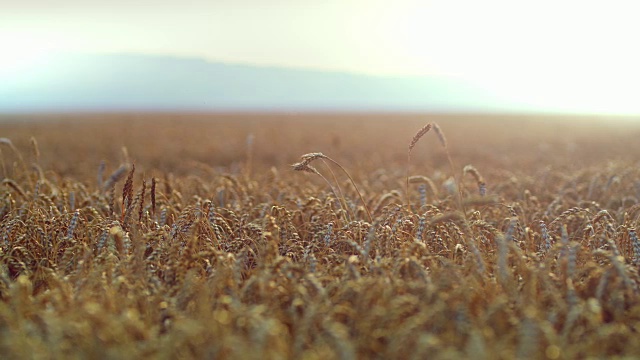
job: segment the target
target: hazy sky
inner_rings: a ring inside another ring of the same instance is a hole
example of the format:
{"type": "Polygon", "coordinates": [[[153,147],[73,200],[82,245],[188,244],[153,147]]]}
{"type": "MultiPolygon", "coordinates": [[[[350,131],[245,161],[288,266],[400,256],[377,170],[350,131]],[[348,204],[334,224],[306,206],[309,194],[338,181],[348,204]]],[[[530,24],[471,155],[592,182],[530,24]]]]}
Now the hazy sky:
{"type": "Polygon", "coordinates": [[[639,5],[636,1],[458,0],[415,1],[411,0],[380,1],[376,0],[215,0],[180,1],[120,0],[0,0],[0,76],[53,51],[123,52],[203,57],[210,60],[337,70],[382,75],[449,75],[472,82],[508,100],[533,101],[549,108],[562,107],[579,111],[622,112],[640,113],[640,49],[637,38],[640,33],[639,5]]]}

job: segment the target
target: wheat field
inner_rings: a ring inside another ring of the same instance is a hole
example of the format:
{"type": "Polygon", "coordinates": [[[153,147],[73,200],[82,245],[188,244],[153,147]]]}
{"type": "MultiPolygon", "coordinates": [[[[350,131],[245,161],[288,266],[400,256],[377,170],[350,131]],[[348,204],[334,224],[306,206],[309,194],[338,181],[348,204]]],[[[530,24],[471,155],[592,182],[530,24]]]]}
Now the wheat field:
{"type": "Polygon", "coordinates": [[[640,216],[640,125],[616,119],[540,116],[352,114],[291,114],[219,114],[61,115],[3,116],[0,125],[0,355],[12,359],[462,359],[515,359],[640,358],[639,240],[636,230],[640,216]]]}

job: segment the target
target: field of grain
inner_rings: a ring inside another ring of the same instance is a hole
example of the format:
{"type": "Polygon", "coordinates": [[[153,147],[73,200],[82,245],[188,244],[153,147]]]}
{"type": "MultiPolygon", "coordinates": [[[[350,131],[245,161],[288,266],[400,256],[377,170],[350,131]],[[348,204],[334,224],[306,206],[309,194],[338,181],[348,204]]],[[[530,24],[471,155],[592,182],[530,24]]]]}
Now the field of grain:
{"type": "Polygon", "coordinates": [[[221,359],[505,359],[640,358],[640,274],[640,244],[636,231],[640,217],[640,123],[616,119],[527,116],[226,114],[111,115],[3,116],[0,125],[0,353],[4,358],[221,359]]]}

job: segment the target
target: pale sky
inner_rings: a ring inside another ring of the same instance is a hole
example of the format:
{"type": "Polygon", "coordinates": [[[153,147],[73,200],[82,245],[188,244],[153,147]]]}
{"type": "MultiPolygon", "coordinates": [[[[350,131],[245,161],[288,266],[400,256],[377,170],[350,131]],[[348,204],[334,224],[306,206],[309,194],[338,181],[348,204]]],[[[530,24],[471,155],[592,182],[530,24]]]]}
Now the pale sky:
{"type": "Polygon", "coordinates": [[[441,0],[425,1],[403,0],[388,1],[370,0],[210,0],[183,1],[117,0],[0,0],[0,76],[58,51],[143,53],[198,57],[219,61],[335,70],[380,75],[446,75],[464,79],[508,100],[531,102],[543,107],[614,113],[640,113],[640,49],[638,45],[640,4],[634,1],[546,0],[441,0]]]}

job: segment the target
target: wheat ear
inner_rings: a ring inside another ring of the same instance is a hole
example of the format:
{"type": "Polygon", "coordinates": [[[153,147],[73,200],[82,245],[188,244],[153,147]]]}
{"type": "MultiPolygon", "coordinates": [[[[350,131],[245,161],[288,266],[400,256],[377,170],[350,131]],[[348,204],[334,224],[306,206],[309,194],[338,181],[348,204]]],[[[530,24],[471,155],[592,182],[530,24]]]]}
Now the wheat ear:
{"type": "Polygon", "coordinates": [[[433,127],[435,132],[438,137],[441,144],[445,151],[452,175],[453,179],[458,191],[458,200],[460,208],[466,219],[466,213],[465,206],[463,202],[462,191],[460,184],[456,175],[455,167],[452,160],[449,150],[448,151],[447,141],[443,131],[441,129],[437,123],[433,123],[433,127]]]}
{"type": "Polygon", "coordinates": [[[409,185],[409,175],[410,169],[411,153],[413,149],[416,145],[419,140],[431,129],[432,125],[430,122],[421,128],[413,137],[410,143],[408,148],[407,159],[406,184],[405,194],[406,202],[407,207],[410,208],[409,185]]]}
{"type": "Polygon", "coordinates": [[[486,194],[486,184],[484,180],[484,179],[480,173],[474,166],[470,165],[466,165],[463,169],[463,175],[470,174],[476,181],[478,188],[478,189],[480,196],[485,196],[486,194]]]}
{"type": "MultiPolygon", "coordinates": [[[[314,160],[319,159],[327,160],[331,162],[340,168],[346,175],[354,187],[358,195],[369,218],[370,222],[373,222],[373,218],[362,195],[350,174],[349,174],[347,170],[336,161],[320,152],[315,153],[311,153],[303,155],[301,162],[293,165],[295,171],[297,166],[304,171],[310,171],[304,167],[310,167],[309,163],[314,160]]],[[[334,179],[337,184],[337,180],[334,174],[334,179]]],[[[320,174],[313,168],[310,169],[315,170],[315,173],[320,174]]],[[[346,199],[345,204],[346,206],[346,199]]]]}

